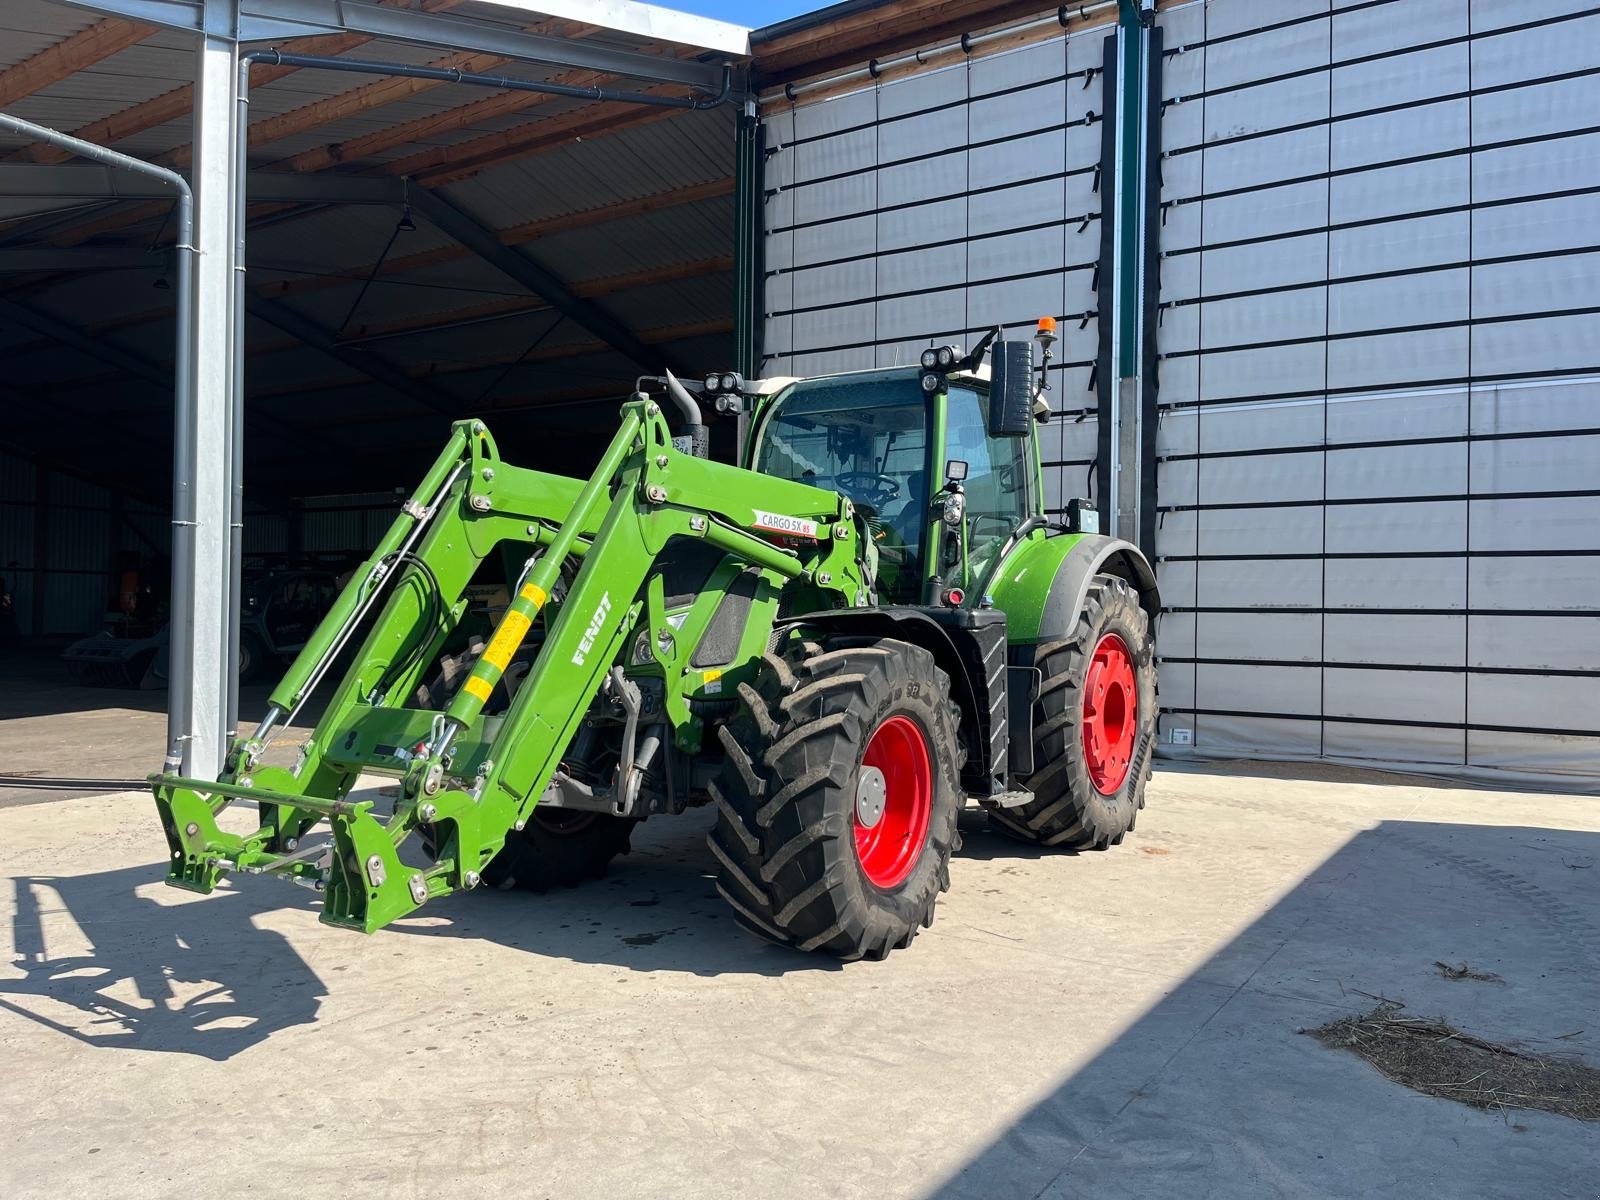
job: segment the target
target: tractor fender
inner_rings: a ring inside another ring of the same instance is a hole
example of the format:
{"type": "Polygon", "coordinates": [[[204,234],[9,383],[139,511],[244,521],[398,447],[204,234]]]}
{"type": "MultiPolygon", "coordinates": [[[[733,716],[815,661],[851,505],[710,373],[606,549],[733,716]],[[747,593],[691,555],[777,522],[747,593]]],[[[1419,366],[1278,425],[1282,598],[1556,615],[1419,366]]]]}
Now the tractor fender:
{"type": "Polygon", "coordinates": [[[996,770],[1003,770],[1006,751],[1005,693],[1005,618],[999,610],[927,609],[904,606],[886,606],[875,608],[824,610],[783,618],[775,627],[893,638],[926,648],[950,680],[952,697],[960,711],[960,722],[970,755],[963,771],[963,785],[983,795],[992,790],[987,781],[996,770]],[[994,678],[985,677],[983,663],[993,663],[994,678]]]}
{"type": "Polygon", "coordinates": [[[1024,542],[1000,569],[992,586],[996,604],[1006,611],[1010,622],[1012,643],[1034,643],[1067,635],[1074,627],[1092,579],[1099,574],[1110,574],[1127,580],[1137,592],[1153,627],[1161,607],[1156,575],[1145,555],[1129,541],[1099,534],[1065,534],[1024,542]]]}

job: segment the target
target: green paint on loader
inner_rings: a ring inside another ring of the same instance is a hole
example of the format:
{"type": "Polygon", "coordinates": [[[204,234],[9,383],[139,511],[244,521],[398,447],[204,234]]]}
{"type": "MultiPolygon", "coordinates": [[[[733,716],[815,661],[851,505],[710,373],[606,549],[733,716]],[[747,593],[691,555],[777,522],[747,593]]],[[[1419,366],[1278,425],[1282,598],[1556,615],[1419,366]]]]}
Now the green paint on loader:
{"type": "Polygon", "coordinates": [[[986,344],[973,354],[931,352],[925,366],[753,383],[722,373],[689,390],[668,376],[624,403],[617,432],[587,482],[508,465],[482,422],[457,422],[442,452],[272,693],[267,719],[231,748],[221,781],[152,776],[174,886],[209,893],[226,874],[274,874],[322,893],[324,921],[370,933],[449,893],[488,884],[538,890],[601,875],[641,820],[711,804],[718,814],[710,842],[721,891],[744,926],[768,939],[845,958],[882,957],[932,921],[963,804],[982,805],[1002,831],[1042,844],[1102,848],[1122,840],[1142,805],[1154,733],[1154,573],[1133,545],[1046,520],[1034,412],[1039,379],[1010,343],[1008,379],[982,365],[986,344]],[[344,671],[292,770],[260,765],[265,744],[289,723],[337,660],[344,671]],[[750,421],[741,467],[709,461],[699,400],[750,421]],[[400,781],[394,805],[350,796],[363,772],[400,781]],[[255,805],[259,825],[244,835],[222,829],[217,816],[238,800],[255,805]],[[675,439],[663,407],[682,411],[684,432],[675,439]]]}

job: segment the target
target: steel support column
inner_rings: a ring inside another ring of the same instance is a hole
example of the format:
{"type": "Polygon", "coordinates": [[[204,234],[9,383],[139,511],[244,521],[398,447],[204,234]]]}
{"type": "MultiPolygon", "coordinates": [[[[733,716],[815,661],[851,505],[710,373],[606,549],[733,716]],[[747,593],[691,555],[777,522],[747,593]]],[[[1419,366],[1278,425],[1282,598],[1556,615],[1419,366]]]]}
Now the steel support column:
{"type": "Polygon", "coordinates": [[[189,599],[189,629],[173,629],[171,672],[184,674],[191,683],[192,726],[183,753],[183,774],[201,778],[217,778],[223,763],[230,676],[237,666],[237,627],[228,615],[235,604],[231,592],[231,497],[237,429],[234,417],[235,213],[242,203],[236,192],[235,138],[237,58],[237,12],[235,0],[205,0],[195,79],[192,177],[196,200],[195,244],[198,249],[193,317],[197,401],[192,444],[194,551],[188,577],[173,582],[189,599]]]}

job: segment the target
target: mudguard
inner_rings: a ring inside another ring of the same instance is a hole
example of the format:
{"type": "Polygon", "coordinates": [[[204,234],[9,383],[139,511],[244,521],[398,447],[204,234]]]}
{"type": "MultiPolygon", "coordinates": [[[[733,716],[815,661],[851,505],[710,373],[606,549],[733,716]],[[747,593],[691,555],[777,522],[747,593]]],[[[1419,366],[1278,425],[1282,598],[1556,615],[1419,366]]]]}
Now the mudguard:
{"type": "Polygon", "coordinates": [[[1009,555],[988,589],[995,605],[1007,614],[1010,644],[1034,644],[1065,635],[1073,628],[1093,576],[1104,573],[1125,578],[1139,593],[1141,604],[1154,625],[1161,608],[1155,572],[1139,548],[1127,541],[1099,534],[1057,534],[1025,540],[1009,555]]]}

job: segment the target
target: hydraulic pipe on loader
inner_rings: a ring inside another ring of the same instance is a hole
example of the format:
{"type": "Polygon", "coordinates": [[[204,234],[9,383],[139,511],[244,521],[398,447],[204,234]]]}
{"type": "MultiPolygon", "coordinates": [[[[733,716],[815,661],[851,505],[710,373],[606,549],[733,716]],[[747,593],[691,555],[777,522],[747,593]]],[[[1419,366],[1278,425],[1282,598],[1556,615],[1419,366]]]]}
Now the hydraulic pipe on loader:
{"type": "MultiPolygon", "coordinates": [[[[455,423],[447,443],[373,551],[335,601],[269,697],[269,710],[252,737],[241,746],[242,757],[236,765],[243,770],[255,765],[278,723],[287,724],[312,692],[379,593],[385,580],[400,563],[445,499],[466,463],[463,456],[468,447],[469,429],[466,423],[455,423]]],[[[471,422],[470,432],[483,435],[482,423],[471,422]]]]}

